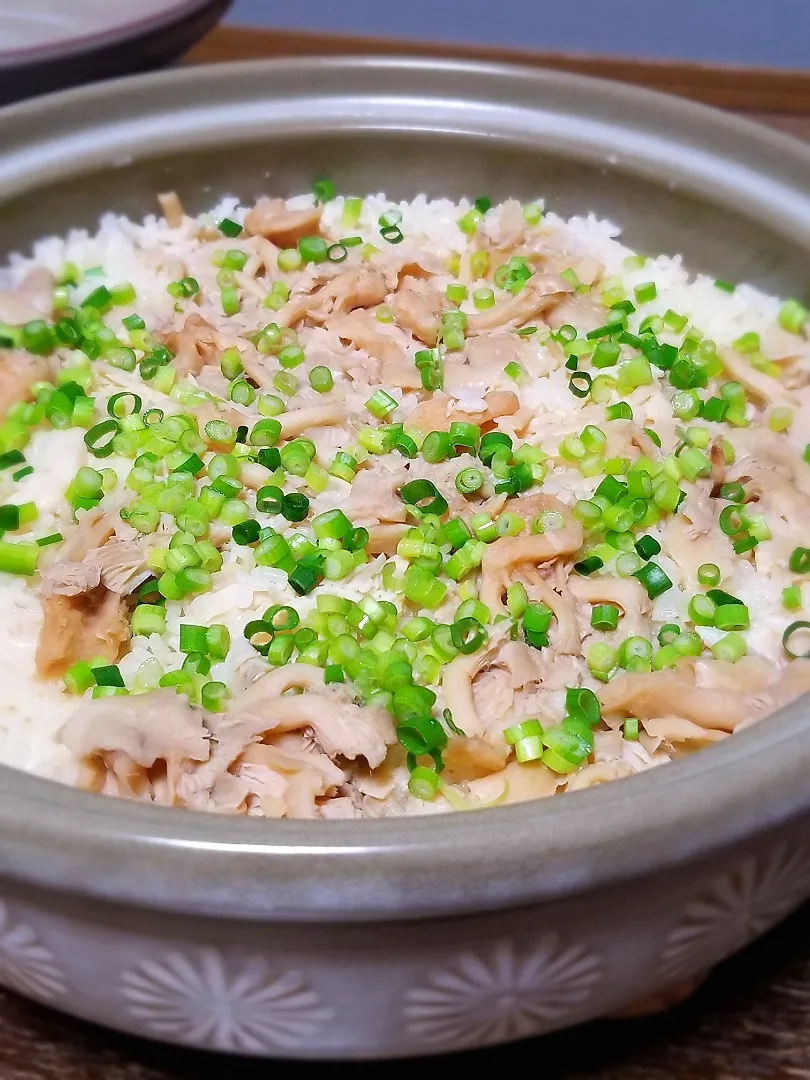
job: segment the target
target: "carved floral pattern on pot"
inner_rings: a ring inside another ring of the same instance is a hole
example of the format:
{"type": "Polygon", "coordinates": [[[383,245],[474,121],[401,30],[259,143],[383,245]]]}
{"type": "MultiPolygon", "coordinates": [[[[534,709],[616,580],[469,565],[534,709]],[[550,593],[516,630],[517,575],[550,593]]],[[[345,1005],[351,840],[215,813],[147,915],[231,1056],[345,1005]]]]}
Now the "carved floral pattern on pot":
{"type": "Polygon", "coordinates": [[[771,927],[805,899],[810,891],[810,857],[805,849],[781,844],[762,856],[748,856],[729,872],[715,879],[701,895],[688,903],[681,921],[667,936],[662,958],[662,973],[667,980],[683,977],[709,967],[736,951],[771,927]]]}
{"type": "Polygon", "coordinates": [[[191,953],[171,952],[160,960],[145,960],[123,975],[121,990],[130,1016],[141,1021],[150,1033],[176,1041],[217,1050],[260,1053],[281,1049],[289,1050],[304,1046],[334,1014],[333,1010],[323,1007],[319,995],[308,987],[300,973],[292,970],[272,972],[262,960],[252,960],[231,973],[218,950],[206,947],[191,953]]]}
{"type": "Polygon", "coordinates": [[[23,994],[44,1002],[51,1002],[67,993],[67,982],[49,949],[42,944],[31,927],[23,923],[14,921],[6,904],[0,900],[0,983],[23,994]]]}
{"type": "Polygon", "coordinates": [[[556,935],[548,935],[532,945],[502,941],[483,952],[464,952],[451,964],[431,971],[423,984],[406,991],[404,1012],[408,1034],[428,1044],[443,1045],[483,1045],[533,1035],[560,1024],[567,1014],[587,999],[602,975],[599,958],[580,945],[563,945],[556,935]]]}

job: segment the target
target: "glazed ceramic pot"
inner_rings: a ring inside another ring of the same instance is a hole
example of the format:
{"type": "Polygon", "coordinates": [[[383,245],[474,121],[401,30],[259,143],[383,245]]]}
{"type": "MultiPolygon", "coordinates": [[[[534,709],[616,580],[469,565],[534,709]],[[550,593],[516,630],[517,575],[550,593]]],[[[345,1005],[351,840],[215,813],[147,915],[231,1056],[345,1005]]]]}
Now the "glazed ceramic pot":
{"type": "MultiPolygon", "coordinates": [[[[687,759],[610,785],[535,803],[427,818],[340,822],[244,820],[146,807],[84,793],[0,768],[0,982],[41,1002],[108,1026],[185,1045],[260,1055],[320,1058],[392,1056],[479,1046],[549,1031],[653,1002],[698,976],[771,926],[810,895],[810,730],[807,701],[801,700],[779,714],[687,759]]],[[[540,195],[563,215],[591,210],[620,224],[628,243],[643,250],[683,252],[690,267],[788,295],[802,289],[810,244],[810,149],[782,136],[691,104],[607,83],[525,69],[398,59],[322,59],[186,70],[83,89],[8,110],[0,119],[0,237],[6,251],[26,246],[38,235],[94,224],[105,209],[141,216],[156,209],[154,195],[173,186],[193,213],[229,192],[249,201],[261,192],[287,195],[308,188],[315,174],[326,172],[346,191],[529,198],[540,195]]]]}

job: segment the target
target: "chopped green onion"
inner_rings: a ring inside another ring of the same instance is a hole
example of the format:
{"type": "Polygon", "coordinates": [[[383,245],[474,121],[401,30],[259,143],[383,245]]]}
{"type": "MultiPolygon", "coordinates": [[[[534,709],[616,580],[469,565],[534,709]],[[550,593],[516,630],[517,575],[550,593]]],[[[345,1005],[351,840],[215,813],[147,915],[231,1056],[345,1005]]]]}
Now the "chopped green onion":
{"type": "MultiPolygon", "coordinates": [[[[174,297],[178,299],[185,299],[194,297],[199,293],[200,287],[197,279],[190,277],[184,277],[178,281],[169,283],[167,287],[167,292],[174,297]]],[[[86,305],[90,299],[89,296],[85,303],[86,305]]],[[[100,293],[100,289],[95,291],[100,293]]]]}
{"type": "Polygon", "coordinates": [[[279,269],[283,272],[291,272],[300,269],[303,263],[303,259],[302,254],[298,248],[287,248],[279,251],[277,258],[277,264],[279,269]]]}
{"type": "Polygon", "coordinates": [[[399,496],[403,503],[416,508],[423,514],[431,514],[440,517],[447,511],[447,503],[434,484],[426,479],[418,479],[407,483],[400,489],[399,496]]]}
{"type": "Polygon", "coordinates": [[[318,539],[332,538],[341,540],[348,535],[352,528],[351,523],[342,511],[338,509],[334,509],[325,512],[313,518],[312,523],[313,532],[318,539]]]}
{"type": "Polygon", "coordinates": [[[748,629],[750,625],[750,618],[748,608],[743,604],[726,604],[718,607],[715,613],[714,624],[717,629],[727,631],[748,629]]]}
{"type": "Polygon", "coordinates": [[[619,609],[614,603],[595,604],[591,613],[591,626],[595,629],[602,631],[611,631],[617,629],[619,614],[619,609]]]}
{"type": "Polygon", "coordinates": [[[782,602],[784,607],[789,610],[794,610],[800,608],[803,602],[801,590],[801,586],[791,586],[783,589],[782,594],[782,602]]]}
{"type": "Polygon", "coordinates": [[[112,306],[112,298],[109,289],[104,286],[100,286],[89,294],[81,304],[81,308],[89,308],[94,310],[101,314],[105,313],[112,306]]]}
{"type": "Polygon", "coordinates": [[[738,505],[732,504],[723,508],[719,515],[718,520],[720,527],[724,534],[730,536],[734,536],[741,532],[745,527],[746,523],[744,513],[738,505]]]}
{"type": "Polygon", "coordinates": [[[110,419],[101,422],[90,429],[84,436],[85,445],[92,455],[98,458],[103,458],[109,456],[113,453],[113,442],[120,429],[117,419],[110,419]]]}
{"type": "Polygon", "coordinates": [[[515,361],[511,361],[504,366],[504,374],[515,382],[520,383],[527,378],[527,372],[520,364],[515,361]]]}
{"type": "Polygon", "coordinates": [[[695,625],[710,626],[715,625],[715,616],[718,609],[710,597],[702,594],[697,594],[691,598],[689,602],[687,612],[690,619],[695,625]]]}
{"type": "Polygon", "coordinates": [[[427,570],[414,564],[408,567],[403,577],[403,593],[408,600],[420,607],[435,609],[441,604],[446,594],[447,586],[427,570]]]}
{"type": "Polygon", "coordinates": [[[586,656],[586,662],[591,673],[597,677],[603,678],[618,665],[618,650],[605,643],[599,642],[589,646],[586,656]]]}
{"type": "Polygon", "coordinates": [[[569,381],[569,391],[576,397],[582,399],[588,396],[591,386],[592,380],[590,375],[585,371],[580,372],[578,371],[573,373],[569,381]]]}
{"type": "Polygon", "coordinates": [[[480,489],[484,481],[484,477],[480,470],[473,468],[467,468],[459,472],[455,479],[455,486],[460,493],[466,495],[472,494],[480,489]]]}
{"type": "Polygon", "coordinates": [[[573,568],[576,573],[583,576],[587,576],[602,568],[604,564],[602,559],[597,556],[590,556],[573,564],[573,568]]]}
{"type": "Polygon", "coordinates": [[[732,604],[739,605],[743,602],[736,597],[720,589],[713,588],[707,591],[706,595],[710,597],[717,606],[723,606],[732,604]]]}
{"type": "Polygon", "coordinates": [[[217,225],[220,232],[227,237],[232,239],[238,237],[242,231],[242,226],[237,222],[227,217],[220,220],[217,225]]]}
{"type": "Polygon", "coordinates": [[[383,419],[398,406],[398,401],[385,391],[380,389],[375,392],[365,403],[366,409],[379,419],[383,419]]]}
{"type": "Polygon", "coordinates": [[[14,449],[0,454],[0,471],[7,469],[15,465],[25,462],[25,458],[22,452],[18,449],[14,449]]]}
{"type": "Polygon", "coordinates": [[[781,328],[793,334],[799,334],[806,322],[808,317],[808,313],[804,306],[794,299],[789,299],[783,302],[778,315],[778,322],[781,328]]]}
{"type": "Polygon", "coordinates": [[[452,643],[458,651],[464,654],[470,654],[477,651],[485,645],[488,639],[487,632],[475,617],[458,618],[451,626],[450,630],[452,643]]]}
{"type": "Polygon", "coordinates": [[[449,434],[445,432],[434,431],[427,435],[422,445],[421,452],[425,461],[429,463],[437,463],[445,460],[450,456],[452,448],[449,434]]]}
{"type": "Polygon", "coordinates": [[[123,678],[117,665],[94,666],[91,670],[97,686],[124,687],[125,685],[123,678]]]}
{"type": "Polygon", "coordinates": [[[70,694],[80,695],[84,693],[95,684],[95,679],[92,670],[87,662],[83,661],[77,661],[64,673],[64,682],[65,688],[70,694]]]}
{"type": "Polygon", "coordinates": [[[341,218],[341,225],[345,228],[352,228],[356,226],[362,213],[363,205],[363,199],[352,197],[347,197],[344,200],[341,218]]]}
{"type": "Polygon", "coordinates": [[[713,645],[711,651],[715,659],[731,663],[737,663],[747,652],[747,643],[741,634],[732,632],[727,634],[713,645]]]}
{"type": "Polygon", "coordinates": [[[791,554],[789,560],[789,567],[792,572],[803,574],[810,572],[810,548],[796,547],[791,554]]]}
{"type": "Polygon", "coordinates": [[[320,263],[326,260],[328,247],[327,242],[320,237],[314,236],[304,236],[299,239],[297,246],[301,256],[304,262],[320,263]]]}
{"type": "Polygon", "coordinates": [[[637,285],[634,289],[634,294],[638,303],[645,303],[654,300],[657,296],[657,288],[655,282],[650,281],[637,285]]]}
{"type": "Polygon", "coordinates": [[[281,508],[282,516],[289,521],[294,522],[298,522],[305,519],[309,510],[309,500],[306,495],[296,492],[284,495],[281,508]]]}
{"type": "Polygon", "coordinates": [[[652,562],[648,562],[633,575],[643,585],[650,599],[654,600],[672,587],[672,582],[660,566],[652,562]]]}
{"type": "Polygon", "coordinates": [[[334,383],[334,378],[331,370],[325,366],[319,365],[312,368],[309,374],[309,382],[312,389],[319,393],[327,393],[332,390],[334,383]]]}
{"type": "Polygon", "coordinates": [[[423,801],[431,801],[435,796],[440,784],[439,774],[435,770],[422,766],[415,766],[411,771],[408,782],[408,789],[411,794],[423,801]]]}
{"type": "Polygon", "coordinates": [[[0,572],[8,573],[25,576],[31,576],[37,569],[40,548],[34,543],[23,542],[15,543],[0,540],[0,572]]]}

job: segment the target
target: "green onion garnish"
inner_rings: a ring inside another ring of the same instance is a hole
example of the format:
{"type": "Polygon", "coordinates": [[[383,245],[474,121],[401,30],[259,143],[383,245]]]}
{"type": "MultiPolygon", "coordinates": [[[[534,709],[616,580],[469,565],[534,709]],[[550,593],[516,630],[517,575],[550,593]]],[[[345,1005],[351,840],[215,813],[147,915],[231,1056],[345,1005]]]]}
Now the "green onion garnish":
{"type": "Polygon", "coordinates": [[[270,625],[275,633],[285,633],[293,631],[299,624],[300,618],[296,610],[290,606],[277,604],[270,607],[263,613],[262,620],[265,624],[270,625]]]}
{"type": "Polygon", "coordinates": [[[431,480],[424,479],[418,479],[407,483],[400,488],[399,496],[402,502],[420,511],[422,515],[430,514],[440,517],[447,511],[447,503],[431,480]]]}
{"type": "Polygon", "coordinates": [[[623,724],[623,735],[625,740],[630,741],[638,741],[639,737],[639,722],[637,718],[626,718],[623,724]]]}
{"type": "Polygon", "coordinates": [[[580,561],[573,564],[573,568],[575,572],[583,576],[587,576],[602,568],[604,564],[602,559],[598,556],[590,556],[580,561]]]}
{"type": "Polygon", "coordinates": [[[322,203],[328,202],[335,198],[336,194],[336,189],[334,184],[329,178],[323,177],[316,180],[313,185],[313,193],[317,202],[322,203]]]}
{"type": "Polygon", "coordinates": [[[287,520],[293,522],[298,522],[305,519],[309,510],[309,500],[307,496],[301,493],[295,492],[284,495],[281,508],[281,514],[287,520]]]}
{"type": "Polygon", "coordinates": [[[248,546],[258,542],[260,538],[261,527],[255,519],[249,519],[243,522],[239,522],[232,527],[232,537],[235,544],[242,546],[248,546]]]}
{"type": "Polygon", "coordinates": [[[190,277],[186,277],[174,282],[170,282],[167,286],[167,292],[177,299],[187,299],[192,298],[199,293],[200,287],[197,279],[190,277]]]}
{"type": "Polygon", "coordinates": [[[661,546],[657,540],[650,536],[646,535],[639,538],[635,545],[635,549],[641,558],[648,560],[653,556],[659,554],[661,550],[661,546]]]}
{"type": "Polygon", "coordinates": [[[704,563],[699,566],[697,570],[697,579],[700,584],[706,586],[714,586],[718,585],[721,579],[721,573],[720,569],[716,564],[710,563],[704,563]]]}
{"type": "Polygon", "coordinates": [[[110,419],[101,422],[93,427],[85,434],[84,439],[85,444],[92,455],[98,458],[109,457],[113,452],[113,442],[120,429],[118,421],[114,419],[110,419]]]}
{"type": "Polygon", "coordinates": [[[464,654],[470,654],[477,651],[485,645],[488,639],[487,632],[475,618],[467,617],[455,620],[450,629],[452,643],[458,651],[464,654]]]}
{"type": "Polygon", "coordinates": [[[89,294],[81,304],[81,308],[89,308],[94,310],[101,314],[105,313],[112,305],[112,299],[110,291],[104,286],[100,286],[89,294]]]}
{"type": "Polygon", "coordinates": [[[801,620],[792,622],[785,630],[782,637],[782,642],[784,650],[790,659],[803,658],[810,658],[810,649],[806,652],[802,653],[798,653],[793,650],[790,645],[791,640],[797,632],[804,630],[810,630],[810,622],[801,620]]]}
{"type": "Polygon", "coordinates": [[[799,334],[808,318],[808,312],[801,303],[794,299],[787,299],[781,306],[778,316],[778,321],[781,328],[791,333],[799,334]]]}
{"type": "Polygon", "coordinates": [[[460,493],[466,495],[472,494],[480,489],[484,481],[484,477],[480,470],[473,468],[467,468],[459,472],[455,479],[455,486],[460,493]]]}
{"type": "Polygon", "coordinates": [[[316,236],[306,236],[300,238],[298,242],[298,250],[304,262],[320,263],[326,260],[328,248],[327,242],[320,237],[316,236]]]}
{"type": "Polygon", "coordinates": [[[231,239],[238,237],[242,231],[242,226],[237,222],[227,217],[222,219],[218,222],[217,227],[222,234],[231,239]]]}
{"type": "Polygon", "coordinates": [[[21,450],[13,449],[0,454],[0,470],[4,470],[21,463],[25,462],[25,458],[21,450]]]}
{"type": "Polygon", "coordinates": [[[61,542],[64,538],[62,534],[57,532],[39,538],[36,542],[39,547],[45,547],[61,542]]]}
{"type": "Polygon", "coordinates": [[[720,589],[712,588],[707,591],[706,595],[711,598],[714,603],[718,606],[733,605],[742,605],[742,601],[736,597],[720,589]]]}
{"type": "Polygon", "coordinates": [[[300,595],[308,594],[323,578],[324,555],[317,554],[306,556],[299,561],[293,570],[288,576],[289,583],[294,590],[300,595]]]}
{"type": "Polygon", "coordinates": [[[110,397],[107,403],[107,410],[109,415],[114,418],[120,419],[125,416],[140,413],[142,406],[142,398],[133,392],[122,392],[114,394],[110,397]]]}
{"type": "Polygon", "coordinates": [[[124,687],[125,685],[123,678],[117,665],[106,665],[91,669],[97,686],[112,687],[124,687]]]}
{"type": "Polygon", "coordinates": [[[728,604],[717,607],[713,621],[716,628],[724,631],[749,629],[750,623],[750,617],[748,609],[744,604],[728,604]]]}
{"type": "Polygon", "coordinates": [[[673,584],[661,567],[652,562],[648,562],[632,575],[637,578],[645,588],[650,599],[653,600],[671,588],[673,584]]]}
{"type": "Polygon", "coordinates": [[[592,380],[590,375],[586,372],[575,371],[572,375],[569,381],[569,391],[576,397],[582,399],[588,396],[591,386],[592,380]]]}
{"type": "Polygon", "coordinates": [[[789,560],[789,567],[792,572],[803,574],[810,572],[810,549],[801,547],[796,547],[791,554],[789,560]]]}
{"type": "Polygon", "coordinates": [[[602,631],[611,631],[617,629],[619,614],[619,610],[617,606],[613,604],[607,603],[594,605],[591,615],[591,626],[595,629],[602,631]]]}
{"type": "Polygon", "coordinates": [[[37,569],[39,554],[39,547],[34,543],[23,542],[15,543],[0,540],[0,571],[17,575],[28,576],[32,575],[37,569]]]}
{"type": "Polygon", "coordinates": [[[393,397],[383,390],[379,389],[365,403],[366,409],[379,419],[383,419],[390,413],[397,408],[398,402],[393,397]]]}
{"type": "Polygon", "coordinates": [[[252,620],[246,624],[243,631],[243,635],[253,648],[262,655],[266,656],[274,636],[273,628],[260,620],[252,620]]]}

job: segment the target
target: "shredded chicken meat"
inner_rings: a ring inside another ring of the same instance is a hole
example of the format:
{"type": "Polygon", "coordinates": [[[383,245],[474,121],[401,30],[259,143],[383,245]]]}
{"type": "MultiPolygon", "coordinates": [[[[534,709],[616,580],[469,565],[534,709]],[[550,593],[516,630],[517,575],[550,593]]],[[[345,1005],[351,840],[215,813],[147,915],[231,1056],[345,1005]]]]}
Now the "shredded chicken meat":
{"type": "Polygon", "coordinates": [[[566,221],[513,199],[496,206],[342,198],[322,178],[310,198],[262,197],[246,209],[230,201],[197,218],[186,211],[181,190],[158,195],[161,219],[119,227],[105,218],[103,237],[49,241],[46,267],[21,255],[0,271],[0,578],[12,627],[30,625],[38,689],[66,708],[59,739],[87,789],[149,804],[255,817],[342,820],[487,807],[574,792],[639,773],[708,746],[722,767],[724,741],[810,691],[810,552],[800,540],[810,529],[810,348],[807,312],[794,300],[779,308],[747,288],[728,295],[703,279],[689,280],[678,260],[643,260],[618,244],[613,229],[586,217],[566,221]]]}

